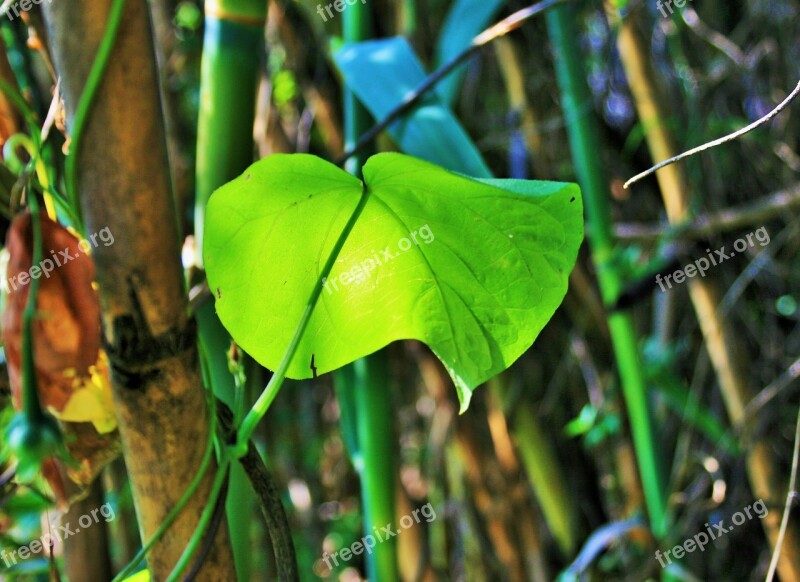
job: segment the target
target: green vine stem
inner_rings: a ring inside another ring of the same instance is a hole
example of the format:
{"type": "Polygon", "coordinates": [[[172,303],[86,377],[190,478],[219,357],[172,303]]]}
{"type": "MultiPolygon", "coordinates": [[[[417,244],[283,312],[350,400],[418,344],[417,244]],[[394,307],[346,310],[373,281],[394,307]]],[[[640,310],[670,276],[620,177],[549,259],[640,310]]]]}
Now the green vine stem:
{"type": "Polygon", "coordinates": [[[201,543],[204,535],[214,514],[215,508],[220,495],[224,488],[225,483],[228,478],[230,465],[230,458],[222,449],[223,456],[218,469],[206,504],[194,532],[181,557],[168,577],[166,582],[175,582],[189,565],[192,558],[195,554],[201,543]]]}
{"type": "MultiPolygon", "coordinates": [[[[60,428],[55,418],[45,412],[41,404],[38,386],[33,335],[33,323],[35,318],[40,279],[32,277],[26,304],[23,312],[21,358],[22,373],[21,377],[22,409],[9,424],[6,436],[9,446],[18,460],[17,475],[23,481],[29,481],[39,472],[43,459],[57,455],[70,465],[74,464],[64,445],[60,428]]],[[[40,158],[38,144],[22,134],[10,137],[6,145],[11,144],[5,154],[10,165],[30,183],[32,171],[38,172],[42,181],[47,181],[46,170],[40,158]],[[31,160],[25,165],[18,159],[14,148],[18,145],[26,149],[31,160]]],[[[43,244],[37,193],[29,186],[25,189],[31,216],[31,228],[33,237],[32,266],[41,262],[43,244]]]]}
{"type": "Polygon", "coordinates": [[[125,0],[113,0],[105,30],[97,54],[93,63],[83,91],[77,105],[70,133],[71,140],[70,151],[65,162],[65,174],[67,189],[67,196],[76,219],[76,228],[80,233],[85,234],[85,229],[80,206],[77,182],[77,171],[79,148],[84,129],[87,123],[89,111],[104,74],[105,68],[110,58],[122,18],[125,0]]]}
{"type": "Polygon", "coordinates": [[[72,224],[77,223],[77,218],[67,199],[56,190],[54,177],[49,173],[47,164],[42,160],[44,154],[53,154],[42,141],[41,132],[34,113],[19,92],[7,81],[0,79],[0,89],[11,102],[20,112],[25,120],[30,135],[16,134],[9,137],[3,147],[3,158],[13,172],[20,172],[27,165],[16,156],[16,146],[21,146],[25,148],[31,158],[30,163],[34,164],[41,188],[45,195],[51,196],[58,209],[64,213],[72,224]]]}
{"type": "MultiPolygon", "coordinates": [[[[22,345],[22,377],[23,411],[28,421],[33,424],[44,422],[45,414],[41,406],[38,390],[34,357],[33,332],[33,322],[36,312],[36,305],[39,287],[39,277],[31,278],[29,293],[23,316],[22,345]]],[[[33,242],[32,265],[40,264],[42,253],[42,237],[38,203],[35,192],[28,192],[28,202],[30,207],[33,236],[33,242]]]]}
{"type": "Polygon", "coordinates": [[[323,280],[328,277],[340,252],[346,240],[363,210],[369,197],[368,189],[365,184],[362,193],[357,205],[336,242],[317,278],[295,332],[282,359],[262,393],[246,415],[237,432],[237,437],[231,453],[234,458],[241,459],[246,453],[249,440],[258,424],[276,396],[285,378],[286,372],[295,355],[300,342],[323,289],[323,280]]]}

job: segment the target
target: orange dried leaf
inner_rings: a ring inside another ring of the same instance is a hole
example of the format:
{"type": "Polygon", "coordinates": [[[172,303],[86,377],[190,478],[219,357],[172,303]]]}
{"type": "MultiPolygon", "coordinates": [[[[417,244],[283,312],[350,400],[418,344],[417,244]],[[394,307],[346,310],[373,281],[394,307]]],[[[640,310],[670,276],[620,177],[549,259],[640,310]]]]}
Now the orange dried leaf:
{"type": "MultiPolygon", "coordinates": [[[[88,485],[104,466],[119,454],[120,446],[109,381],[107,359],[101,348],[100,307],[97,292],[93,286],[94,266],[91,257],[81,250],[78,239],[61,225],[44,216],[40,218],[42,234],[42,261],[37,265],[32,265],[32,226],[30,214],[25,213],[13,221],[7,236],[9,258],[4,288],[7,292],[6,306],[2,316],[2,335],[5,347],[13,401],[18,410],[22,405],[21,382],[21,358],[23,313],[28,300],[31,275],[39,278],[36,313],[33,325],[34,358],[41,404],[60,420],[70,454],[79,464],[79,468],[66,468],[69,478],[80,485],[88,485]]],[[[66,490],[55,464],[53,460],[43,466],[45,476],[59,499],[65,501],[66,490]]]]}
{"type": "Polygon", "coordinates": [[[28,299],[31,275],[38,275],[40,283],[37,299],[37,315],[34,322],[34,349],[40,396],[43,406],[58,412],[65,407],[73,391],[73,378],[90,378],[90,367],[97,362],[100,344],[100,309],[97,294],[93,288],[94,266],[90,257],[81,251],[76,237],[59,224],[45,217],[41,218],[43,248],[41,264],[32,267],[32,240],[31,215],[26,213],[16,218],[9,229],[6,246],[10,254],[5,285],[8,290],[7,304],[3,316],[3,335],[14,402],[18,408],[21,404],[21,356],[23,312],[28,299]]]}

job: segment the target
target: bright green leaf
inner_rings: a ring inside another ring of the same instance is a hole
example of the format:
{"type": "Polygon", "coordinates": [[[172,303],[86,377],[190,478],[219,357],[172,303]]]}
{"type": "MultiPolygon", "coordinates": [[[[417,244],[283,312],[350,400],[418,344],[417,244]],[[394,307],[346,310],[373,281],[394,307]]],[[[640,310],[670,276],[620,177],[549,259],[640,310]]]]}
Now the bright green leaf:
{"type": "Polygon", "coordinates": [[[286,350],[325,262],[366,187],[369,197],[333,268],[287,374],[291,379],[312,377],[311,359],[320,375],[376,351],[395,340],[416,339],[426,343],[443,362],[454,381],[464,410],[475,387],[510,366],[532,343],[563,299],[583,234],[582,207],[578,186],[572,184],[513,180],[476,181],[403,154],[376,154],[362,169],[366,185],[337,167],[311,155],[271,155],[214,193],[208,206],[205,254],[208,280],[220,319],[240,346],[266,367],[275,369],[286,350]]]}

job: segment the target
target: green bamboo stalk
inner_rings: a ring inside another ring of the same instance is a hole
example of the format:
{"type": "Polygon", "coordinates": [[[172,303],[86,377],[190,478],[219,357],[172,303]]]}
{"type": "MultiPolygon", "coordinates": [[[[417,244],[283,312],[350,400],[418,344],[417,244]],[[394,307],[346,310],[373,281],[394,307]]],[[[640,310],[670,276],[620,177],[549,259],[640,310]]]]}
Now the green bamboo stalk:
{"type": "MultiPolygon", "coordinates": [[[[361,480],[361,490],[363,529],[365,537],[389,524],[395,531],[395,480],[394,441],[391,421],[394,417],[388,371],[388,359],[384,349],[334,373],[334,381],[338,400],[343,411],[341,426],[352,460],[361,480]]],[[[367,579],[385,582],[398,581],[397,544],[392,538],[378,545],[366,556],[367,579]]],[[[349,150],[372,125],[372,120],[367,110],[357,99],[353,92],[345,88],[343,94],[345,151],[349,150]]],[[[372,38],[371,6],[357,3],[344,11],[343,18],[343,35],[345,42],[358,42],[372,38]]],[[[357,177],[371,152],[363,150],[346,161],[345,168],[357,177]]]]}
{"type": "MultiPolygon", "coordinates": [[[[195,215],[195,233],[197,248],[202,250],[206,205],[213,191],[239,175],[252,163],[254,155],[253,130],[256,107],[256,99],[267,9],[266,0],[213,0],[205,4],[205,24],[201,70],[200,104],[197,147],[195,215]]],[[[251,578],[250,523],[249,517],[257,502],[241,466],[234,462],[231,471],[226,510],[238,577],[245,580],[251,578]]],[[[226,355],[231,340],[215,313],[213,303],[207,302],[197,312],[200,341],[208,358],[212,385],[217,396],[234,408],[236,387],[229,369],[226,355]]],[[[202,265],[202,252],[198,258],[202,265]]]]}
{"type": "MultiPolygon", "coordinates": [[[[608,205],[609,193],[602,166],[601,151],[595,120],[585,109],[591,102],[578,44],[579,34],[575,25],[576,13],[573,5],[561,5],[546,14],[549,35],[555,49],[556,68],[573,160],[584,197],[592,259],[596,267],[601,294],[606,303],[613,301],[621,290],[623,282],[612,260],[614,251],[613,230],[608,205]]],[[[632,318],[628,313],[616,312],[608,315],[608,324],[627,408],[651,528],[656,538],[663,538],[667,532],[666,493],[664,471],[658,455],[659,450],[647,397],[647,385],[632,318]]]]}
{"type": "Polygon", "coordinates": [[[266,0],[214,0],[206,3],[206,12],[201,71],[200,110],[198,124],[195,214],[195,234],[198,248],[202,249],[206,205],[214,190],[242,173],[253,161],[253,128],[260,63],[263,47],[267,5],[266,0]]]}
{"type": "MultiPolygon", "coordinates": [[[[382,527],[390,525],[392,531],[396,531],[395,508],[395,480],[394,437],[391,420],[394,416],[391,400],[391,390],[388,386],[388,358],[383,350],[334,372],[336,391],[343,411],[342,430],[351,434],[347,441],[355,441],[355,447],[349,450],[351,459],[360,477],[364,536],[370,535],[377,541],[376,531],[380,533],[382,527]]],[[[370,554],[366,554],[367,579],[385,582],[399,581],[397,561],[397,545],[393,537],[376,545],[370,554]]]]}

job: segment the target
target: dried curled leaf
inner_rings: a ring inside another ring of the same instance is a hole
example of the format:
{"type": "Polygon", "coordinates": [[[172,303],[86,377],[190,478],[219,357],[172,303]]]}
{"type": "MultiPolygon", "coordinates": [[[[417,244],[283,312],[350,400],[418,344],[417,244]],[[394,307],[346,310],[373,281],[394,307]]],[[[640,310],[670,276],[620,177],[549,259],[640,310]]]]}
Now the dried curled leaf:
{"type": "Polygon", "coordinates": [[[8,291],[6,308],[3,314],[3,340],[5,345],[15,406],[20,406],[21,338],[23,314],[30,288],[30,277],[39,271],[40,284],[37,300],[37,316],[34,322],[35,355],[42,406],[57,412],[63,409],[73,392],[73,377],[88,377],[90,367],[97,361],[100,344],[100,311],[97,293],[93,288],[94,268],[91,258],[80,250],[77,239],[62,226],[45,217],[41,218],[43,246],[42,260],[39,266],[32,266],[32,240],[31,215],[26,213],[16,218],[9,229],[6,246],[10,255],[4,285],[8,291]]]}
{"type": "MultiPolygon", "coordinates": [[[[28,300],[31,277],[39,277],[36,317],[33,324],[35,364],[40,399],[43,407],[60,420],[70,454],[80,463],[80,469],[69,469],[69,475],[72,480],[83,485],[88,484],[105,464],[119,453],[118,435],[115,431],[117,424],[111,396],[107,360],[100,347],[100,307],[97,292],[93,286],[94,266],[91,257],[82,250],[78,239],[61,225],[43,216],[40,220],[42,235],[42,261],[37,265],[32,265],[32,215],[25,213],[14,220],[7,235],[8,265],[3,287],[8,294],[2,318],[2,335],[6,353],[13,401],[18,410],[22,405],[21,382],[21,357],[23,313],[28,300]]],[[[64,490],[54,481],[55,470],[45,473],[57,492],[64,490]]]]}

